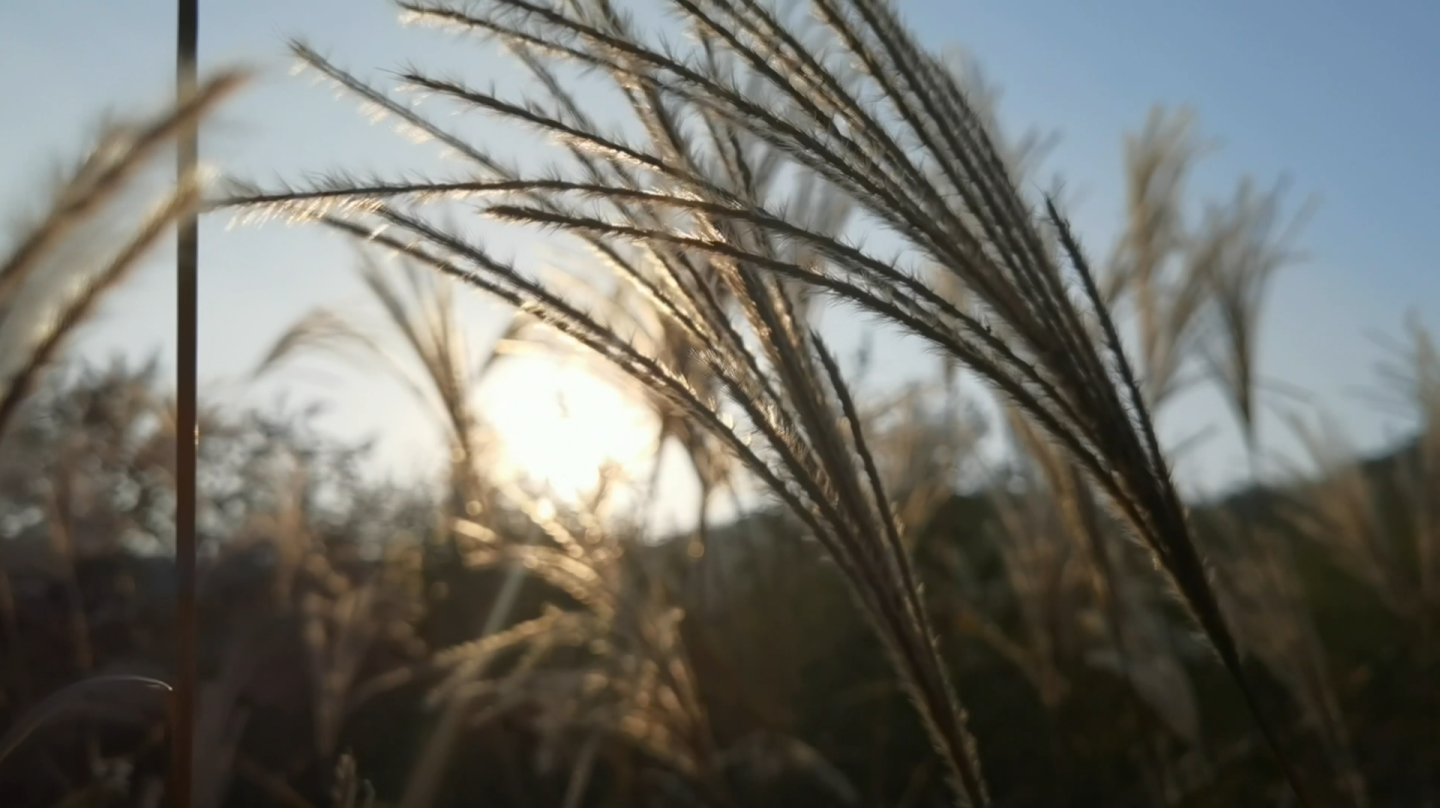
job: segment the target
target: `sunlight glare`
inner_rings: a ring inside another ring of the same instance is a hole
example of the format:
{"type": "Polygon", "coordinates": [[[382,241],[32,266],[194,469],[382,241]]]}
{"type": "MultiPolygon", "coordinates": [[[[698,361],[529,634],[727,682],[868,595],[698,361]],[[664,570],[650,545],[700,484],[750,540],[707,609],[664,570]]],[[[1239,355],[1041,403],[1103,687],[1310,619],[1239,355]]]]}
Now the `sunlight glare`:
{"type": "Polygon", "coordinates": [[[631,485],[643,485],[652,461],[656,427],[652,415],[632,396],[581,367],[526,356],[498,364],[484,384],[484,414],[500,439],[500,475],[540,485],[561,501],[575,501],[595,489],[601,467],[610,461],[619,467],[631,485]]]}

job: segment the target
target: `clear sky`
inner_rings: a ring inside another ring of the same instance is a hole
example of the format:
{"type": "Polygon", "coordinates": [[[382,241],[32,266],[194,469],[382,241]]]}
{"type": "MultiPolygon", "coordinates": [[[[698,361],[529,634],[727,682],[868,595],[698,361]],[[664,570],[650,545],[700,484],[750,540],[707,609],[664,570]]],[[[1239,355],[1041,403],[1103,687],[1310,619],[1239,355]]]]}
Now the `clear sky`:
{"type": "MultiPolygon", "coordinates": [[[[968,48],[1003,92],[1001,118],[1011,132],[1032,126],[1056,130],[1061,138],[1046,167],[1078,194],[1075,221],[1092,254],[1108,253],[1121,213],[1120,135],[1140,126],[1152,103],[1194,105],[1204,134],[1219,138],[1223,148],[1202,164],[1192,187],[1198,198],[1223,198],[1245,172],[1267,182],[1284,173],[1321,201],[1302,242],[1313,258],[1278,281],[1264,327],[1261,372],[1313,392],[1366,447],[1404,427],[1355,396],[1379,355],[1367,331],[1399,332],[1403,312],[1414,308],[1430,326],[1440,326],[1436,187],[1440,187],[1440,5],[1430,0],[1212,0],[1186,3],[1157,0],[912,0],[899,6],[931,46],[968,48]]],[[[402,26],[382,0],[250,0],[201,3],[203,65],[242,62],[263,70],[262,78],[204,134],[203,156],[230,173],[263,181],[339,166],[379,170],[435,166],[434,154],[366,121],[327,90],[286,75],[285,37],[300,35],[343,65],[371,74],[412,61],[460,72],[482,85],[506,66],[482,46],[402,26]]],[[[332,402],[327,423],[346,434],[380,434],[383,460],[396,469],[419,468],[412,451],[432,458],[435,436],[398,390],[378,379],[335,371],[321,379],[296,371],[249,389],[237,383],[293,318],[316,304],[357,305],[364,299],[351,279],[351,249],[324,234],[277,226],[227,231],[218,219],[202,230],[202,372],[214,396],[332,402]]],[[[86,127],[107,109],[123,113],[163,101],[173,79],[173,3],[156,0],[47,0],[0,3],[0,211],[15,211],[36,196],[53,164],[75,153],[86,127]]],[[[79,348],[87,353],[174,351],[166,253],[107,307],[105,321],[91,328],[79,348]]],[[[1242,467],[1227,415],[1214,397],[1201,393],[1176,404],[1164,428],[1174,438],[1216,423],[1223,432],[1187,459],[1181,477],[1209,489],[1242,467]]],[[[512,426],[546,405],[508,390],[501,379],[491,397],[499,424],[512,426]]],[[[892,360],[879,363],[879,383],[931,370],[929,359],[900,348],[892,360]]],[[[495,309],[472,305],[479,336],[495,328],[495,309]]],[[[564,432],[550,429],[538,437],[563,443],[564,432]]],[[[501,252],[530,247],[516,240],[499,244],[501,252]]]]}

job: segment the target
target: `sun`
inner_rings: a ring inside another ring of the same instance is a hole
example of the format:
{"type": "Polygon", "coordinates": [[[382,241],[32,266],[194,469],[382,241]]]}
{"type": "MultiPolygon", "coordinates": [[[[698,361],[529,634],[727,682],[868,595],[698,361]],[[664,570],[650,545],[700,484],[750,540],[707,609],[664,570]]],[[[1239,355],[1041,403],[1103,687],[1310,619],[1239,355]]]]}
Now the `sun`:
{"type": "Polygon", "coordinates": [[[529,356],[510,358],[493,368],[482,389],[484,417],[498,436],[500,452],[499,475],[540,485],[551,497],[570,502],[595,489],[601,468],[612,463],[633,481],[641,482],[654,459],[656,428],[654,416],[631,395],[576,364],[529,356]]]}

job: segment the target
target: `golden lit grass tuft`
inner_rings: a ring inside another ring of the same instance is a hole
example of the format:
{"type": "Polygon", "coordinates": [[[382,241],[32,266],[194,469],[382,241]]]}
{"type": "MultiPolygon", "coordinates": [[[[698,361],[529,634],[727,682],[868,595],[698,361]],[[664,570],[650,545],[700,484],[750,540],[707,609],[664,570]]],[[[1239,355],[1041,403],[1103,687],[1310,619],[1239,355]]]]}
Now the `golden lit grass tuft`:
{"type": "Polygon", "coordinates": [[[1080,470],[1161,569],[1235,681],[1291,785],[1305,799],[1302,787],[1241,668],[1240,650],[1224,617],[1153,427],[1146,391],[1133,370],[1090,264],[1053,199],[1032,200],[1018,188],[1014,163],[950,66],[923,49],[884,0],[812,0],[810,24],[799,24],[760,0],[670,0],[691,45],[683,48],[641,30],[629,15],[606,0],[553,5],[530,0],[489,0],[477,3],[400,3],[411,21],[442,26],[504,46],[537,78],[540,91],[520,101],[412,67],[399,74],[406,88],[467,111],[486,113],[545,136],[559,151],[554,166],[523,173],[297,44],[300,59],[368,104],[450,148],[468,167],[456,177],[420,181],[334,176],[307,188],[243,189],[231,201],[253,219],[274,215],[318,221],[465,281],[560,331],[610,361],[719,438],[824,544],[885,644],[950,775],[957,802],[981,806],[989,801],[975,745],[934,643],[927,610],[849,389],[824,343],[806,324],[807,305],[816,293],[839,299],[914,336],[982,378],[1080,470]],[[693,341],[716,390],[699,388],[667,358],[644,351],[582,306],[425,215],[424,202],[439,199],[475,200],[491,218],[579,237],[693,341]],[[563,78],[574,68],[609,78],[630,109],[632,136],[594,122],[563,78]],[[899,246],[888,254],[853,237],[864,228],[899,246]],[[939,289],[952,283],[963,290],[967,305],[939,289]],[[922,270],[949,278],[945,285],[923,279],[922,270]]]}

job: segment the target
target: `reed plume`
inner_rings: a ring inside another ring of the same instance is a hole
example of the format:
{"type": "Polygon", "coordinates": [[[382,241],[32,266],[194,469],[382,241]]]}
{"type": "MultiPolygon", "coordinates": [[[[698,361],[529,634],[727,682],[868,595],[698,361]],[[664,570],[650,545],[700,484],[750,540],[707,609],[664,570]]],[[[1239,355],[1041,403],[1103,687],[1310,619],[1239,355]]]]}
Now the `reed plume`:
{"type": "Polygon", "coordinates": [[[608,0],[487,0],[478,3],[400,2],[408,19],[493,41],[540,69],[542,91],[522,102],[411,66],[398,74],[407,89],[544,134],[562,153],[545,171],[521,172],[297,44],[302,61],[378,109],[447,146],[469,166],[462,176],[420,180],[333,176],[307,188],[239,189],[229,204],[246,206],[246,216],[311,219],[434,267],[519,308],[597,352],[715,433],[822,541],[886,643],[965,805],[989,802],[973,741],[935,649],[925,605],[849,390],[823,340],[803,322],[813,295],[824,294],[898,327],[981,377],[1080,467],[1166,576],[1234,679],[1295,791],[1304,792],[1242,671],[1239,649],[1220,609],[1152,423],[1148,404],[1084,251],[1053,198],[1033,199],[1019,188],[1014,161],[951,67],[922,48],[886,0],[812,0],[810,25],[795,22],[760,0],[669,0],[692,46],[648,34],[608,0]],[[691,335],[724,396],[716,399],[577,305],[458,232],[427,219],[420,204],[442,198],[475,201],[490,218],[575,235],[691,335]],[[562,69],[606,76],[632,112],[633,137],[595,122],[562,78],[562,69]],[[945,274],[966,292],[961,305],[921,274],[945,274]],[[895,249],[867,248],[855,235],[862,226],[895,249]],[[744,335],[723,302],[732,298],[744,335]]]}

